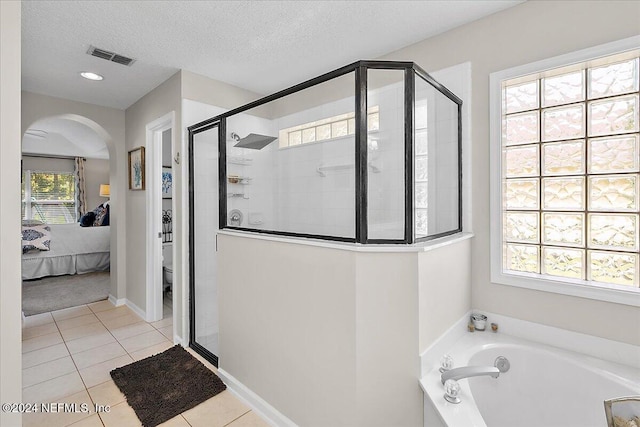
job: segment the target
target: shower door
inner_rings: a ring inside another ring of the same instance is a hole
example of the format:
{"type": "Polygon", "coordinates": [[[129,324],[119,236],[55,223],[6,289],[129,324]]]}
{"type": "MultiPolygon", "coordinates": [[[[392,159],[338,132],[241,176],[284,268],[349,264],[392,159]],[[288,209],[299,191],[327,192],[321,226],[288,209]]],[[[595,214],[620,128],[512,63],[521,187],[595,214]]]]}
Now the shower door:
{"type": "Polygon", "coordinates": [[[216,123],[189,133],[190,148],[189,165],[189,196],[190,228],[189,232],[190,256],[190,346],[217,367],[219,350],[218,343],[219,330],[217,284],[216,278],[217,272],[216,233],[219,227],[218,194],[218,124],[216,123]]]}

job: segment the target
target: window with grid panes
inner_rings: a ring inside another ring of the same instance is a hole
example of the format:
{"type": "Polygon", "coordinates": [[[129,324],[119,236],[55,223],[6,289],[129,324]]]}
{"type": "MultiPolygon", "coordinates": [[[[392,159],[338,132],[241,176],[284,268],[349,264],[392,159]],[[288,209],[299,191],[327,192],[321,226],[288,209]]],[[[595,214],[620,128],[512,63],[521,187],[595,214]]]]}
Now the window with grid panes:
{"type": "MultiPolygon", "coordinates": [[[[322,141],[329,140],[355,134],[355,113],[344,114],[280,130],[279,135],[279,146],[281,148],[322,141]]],[[[379,130],[379,109],[377,105],[368,109],[367,118],[367,123],[368,131],[371,132],[379,130]]]]}
{"type": "Polygon", "coordinates": [[[591,284],[624,285],[637,288],[640,284],[639,261],[640,210],[639,57],[617,56],[551,70],[502,82],[502,265],[505,272],[537,274],[555,279],[586,281],[591,284]]]}
{"type": "Polygon", "coordinates": [[[48,224],[63,224],[77,222],[75,195],[75,175],[70,172],[53,172],[25,170],[22,174],[22,218],[39,220],[48,224]]]}

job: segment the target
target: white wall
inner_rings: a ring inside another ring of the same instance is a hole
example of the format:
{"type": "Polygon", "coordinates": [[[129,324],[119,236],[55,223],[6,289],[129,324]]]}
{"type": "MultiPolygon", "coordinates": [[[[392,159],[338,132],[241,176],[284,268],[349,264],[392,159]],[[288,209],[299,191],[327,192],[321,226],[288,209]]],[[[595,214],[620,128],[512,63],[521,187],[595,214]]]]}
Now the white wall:
{"type": "Polygon", "coordinates": [[[75,120],[89,127],[99,135],[106,143],[109,153],[109,179],[111,195],[110,221],[111,231],[111,295],[118,299],[125,297],[127,282],[126,271],[127,253],[126,249],[127,229],[125,198],[127,185],[127,159],[125,141],[125,111],[58,98],[22,91],[22,114],[21,121],[22,135],[31,124],[40,119],[57,116],[75,120]]]}
{"type": "MultiPolygon", "coordinates": [[[[20,160],[21,146],[20,111],[21,99],[20,95],[21,81],[21,5],[19,1],[2,1],[0,5],[0,90],[0,177],[0,264],[0,275],[2,282],[0,289],[0,403],[22,402],[21,388],[22,384],[21,335],[21,300],[20,243],[18,230],[20,226],[20,160]]],[[[2,411],[0,415],[0,425],[12,426],[21,425],[21,414],[2,411]]]]}
{"type": "Polygon", "coordinates": [[[419,281],[419,351],[422,353],[466,313],[471,309],[471,240],[467,239],[432,251],[420,253],[418,257],[419,281]]]}
{"type": "Polygon", "coordinates": [[[299,425],[312,426],[339,426],[356,425],[356,382],[355,265],[353,252],[218,235],[220,318],[220,353],[219,366],[299,425]]]}
{"type": "MultiPolygon", "coordinates": [[[[148,190],[139,191],[129,190],[127,185],[126,196],[126,212],[127,224],[129,232],[126,241],[126,252],[128,256],[127,272],[126,276],[127,284],[126,297],[128,301],[146,313],[146,267],[147,241],[146,233],[147,229],[146,207],[148,190]]],[[[177,73],[125,110],[126,127],[126,152],[138,147],[146,147],[146,126],[155,120],[171,112],[175,112],[175,122],[177,127],[181,122],[181,72],[177,73]]],[[[181,284],[174,268],[174,290],[178,299],[182,298],[181,284]]],[[[179,165],[174,165],[174,171],[177,176],[187,163],[182,161],[179,165]]],[[[176,188],[173,195],[178,201],[182,196],[181,191],[176,188]]],[[[148,181],[150,159],[147,158],[145,176],[148,181]]],[[[178,306],[175,310],[175,315],[181,318],[182,312],[178,306]]],[[[124,174],[128,178],[128,172],[126,168],[124,174]]]]}
{"type": "Polygon", "coordinates": [[[74,171],[74,160],[70,158],[64,158],[32,157],[34,156],[22,155],[22,169],[25,170],[52,172],[68,172],[70,173],[74,171]]]}
{"type": "Polygon", "coordinates": [[[86,159],[85,168],[85,185],[87,201],[87,210],[94,210],[99,205],[111,199],[106,197],[101,197],[99,194],[100,184],[110,184],[109,171],[109,160],[95,159],[86,159]]]}
{"type": "Polygon", "coordinates": [[[387,55],[383,59],[415,61],[428,71],[440,69],[467,61],[471,61],[473,85],[470,110],[472,115],[473,169],[471,178],[473,199],[473,229],[476,236],[472,244],[472,306],[477,309],[638,345],[640,341],[640,309],[629,306],[494,284],[490,282],[489,200],[489,73],[639,34],[640,30],[640,3],[621,1],[557,1],[551,2],[529,1],[387,55]]]}
{"type": "Polygon", "coordinates": [[[307,244],[294,240],[286,242],[272,238],[222,234],[218,238],[218,251],[220,322],[220,368],[297,424],[313,426],[417,426],[423,423],[423,396],[417,381],[420,375],[420,353],[470,309],[470,239],[424,252],[359,252],[346,249],[307,244]]]}

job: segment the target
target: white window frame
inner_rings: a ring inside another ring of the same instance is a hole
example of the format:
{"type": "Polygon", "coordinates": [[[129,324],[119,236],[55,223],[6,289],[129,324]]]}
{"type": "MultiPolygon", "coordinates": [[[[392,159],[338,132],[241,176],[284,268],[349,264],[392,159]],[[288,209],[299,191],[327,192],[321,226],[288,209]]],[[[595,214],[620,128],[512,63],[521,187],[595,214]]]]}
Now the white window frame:
{"type": "MultiPolygon", "coordinates": [[[[74,175],[73,171],[68,172],[66,171],[55,171],[33,170],[24,170],[24,180],[25,192],[24,199],[20,202],[25,204],[25,213],[22,219],[27,220],[32,220],[34,215],[33,212],[34,208],[33,207],[34,202],[30,200],[32,195],[31,180],[31,176],[34,174],[59,174],[74,175]]],[[[70,201],[48,200],[37,200],[36,203],[43,205],[62,205],[72,202],[70,201]]],[[[73,221],[65,223],[67,224],[78,222],[77,211],[77,198],[74,189],[74,198],[73,202],[76,215],[73,221]]]]}
{"type": "Polygon", "coordinates": [[[503,224],[502,205],[502,150],[501,141],[502,119],[501,111],[502,105],[502,82],[511,79],[548,70],[628,51],[640,50],[640,35],[629,38],[593,47],[493,73],[490,76],[490,204],[491,282],[499,284],[579,297],[640,307],[640,293],[637,288],[629,288],[622,285],[608,285],[600,283],[596,286],[587,281],[566,279],[556,280],[537,274],[503,271],[503,255],[502,240],[503,224]]]}

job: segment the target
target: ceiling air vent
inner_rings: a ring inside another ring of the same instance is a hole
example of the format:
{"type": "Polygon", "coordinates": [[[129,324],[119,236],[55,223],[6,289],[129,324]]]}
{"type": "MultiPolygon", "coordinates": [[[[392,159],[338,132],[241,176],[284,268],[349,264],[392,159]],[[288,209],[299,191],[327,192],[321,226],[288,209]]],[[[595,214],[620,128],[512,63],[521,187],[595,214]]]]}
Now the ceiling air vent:
{"type": "Polygon", "coordinates": [[[87,53],[93,56],[103,59],[118,63],[123,65],[130,66],[135,62],[135,60],[103,49],[97,48],[91,45],[87,53]]]}

